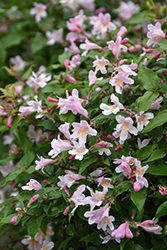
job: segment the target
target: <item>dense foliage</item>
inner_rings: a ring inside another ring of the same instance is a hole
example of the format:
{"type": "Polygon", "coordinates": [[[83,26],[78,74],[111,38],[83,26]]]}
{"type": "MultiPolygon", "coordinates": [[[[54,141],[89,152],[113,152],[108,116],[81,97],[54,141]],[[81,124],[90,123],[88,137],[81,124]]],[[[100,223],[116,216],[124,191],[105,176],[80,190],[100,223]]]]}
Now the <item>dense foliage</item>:
{"type": "Polygon", "coordinates": [[[1,175],[0,206],[0,249],[52,249],[123,250],[163,250],[167,249],[167,181],[166,177],[167,173],[167,67],[167,5],[152,0],[146,1],[117,1],[83,0],[20,1],[13,0],[0,4],[0,90],[1,94],[0,105],[0,171],[1,175]]]}

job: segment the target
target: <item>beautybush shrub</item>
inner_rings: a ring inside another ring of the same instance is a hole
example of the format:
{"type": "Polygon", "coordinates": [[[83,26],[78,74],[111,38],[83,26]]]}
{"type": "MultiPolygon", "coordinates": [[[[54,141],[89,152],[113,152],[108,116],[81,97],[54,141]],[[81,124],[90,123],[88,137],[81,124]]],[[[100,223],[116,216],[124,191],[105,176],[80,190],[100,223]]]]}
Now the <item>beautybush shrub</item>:
{"type": "Polygon", "coordinates": [[[1,183],[0,223],[1,229],[0,236],[2,240],[8,238],[8,243],[1,243],[5,249],[116,249],[141,249],[166,249],[167,219],[166,183],[167,167],[166,163],[167,145],[167,105],[167,65],[166,16],[167,6],[161,2],[145,1],[80,1],[53,0],[51,1],[23,1],[0,4],[1,19],[0,23],[1,79],[0,130],[2,138],[0,142],[0,169],[3,179],[1,183]]]}

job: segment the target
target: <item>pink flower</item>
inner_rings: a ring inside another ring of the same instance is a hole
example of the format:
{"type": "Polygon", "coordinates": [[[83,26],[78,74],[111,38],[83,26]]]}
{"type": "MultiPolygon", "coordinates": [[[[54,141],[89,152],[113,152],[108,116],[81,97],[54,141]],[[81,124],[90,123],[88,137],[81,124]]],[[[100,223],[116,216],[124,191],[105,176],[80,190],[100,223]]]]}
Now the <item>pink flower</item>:
{"type": "Polygon", "coordinates": [[[61,124],[63,125],[59,126],[59,129],[58,127],[59,131],[63,133],[67,139],[71,141],[71,136],[69,130],[70,123],[65,122],[65,124],[61,124]]]}
{"type": "Polygon", "coordinates": [[[41,19],[46,17],[47,16],[47,12],[45,10],[47,9],[47,5],[46,5],[39,3],[34,2],[33,5],[35,6],[34,8],[30,10],[30,15],[34,16],[35,14],[35,19],[37,23],[38,21],[38,24],[41,20],[41,19]]]}
{"type": "Polygon", "coordinates": [[[76,209],[77,209],[79,205],[85,205],[85,200],[84,202],[85,196],[83,193],[85,190],[86,186],[84,185],[80,185],[77,189],[73,194],[71,198],[67,200],[69,200],[69,202],[73,202],[74,206],[75,205],[71,212],[71,213],[73,216],[76,209]]]}
{"type": "Polygon", "coordinates": [[[114,10],[117,14],[118,12],[119,17],[123,19],[125,21],[129,19],[130,19],[130,17],[134,14],[139,12],[140,10],[139,6],[135,4],[131,1],[126,2],[128,3],[121,1],[119,8],[114,10]]]}
{"type": "Polygon", "coordinates": [[[115,239],[119,244],[120,242],[120,240],[126,236],[126,237],[130,239],[131,238],[133,238],[133,235],[129,228],[129,223],[128,221],[122,224],[115,230],[110,234],[115,237],[115,239]]]}
{"type": "Polygon", "coordinates": [[[57,177],[61,180],[57,183],[58,186],[62,188],[66,186],[69,188],[74,184],[78,182],[75,181],[85,178],[81,175],[76,174],[69,170],[65,170],[65,173],[67,173],[63,176],[59,176],[57,177]]]}
{"type": "Polygon", "coordinates": [[[0,106],[0,116],[7,115],[9,113],[6,112],[4,107],[2,106],[0,106]]]}
{"type": "Polygon", "coordinates": [[[137,138],[137,141],[139,150],[144,147],[148,145],[151,139],[144,139],[142,142],[140,138],[137,138]]]}
{"type": "Polygon", "coordinates": [[[121,142],[123,142],[130,137],[130,134],[128,133],[131,133],[135,135],[137,135],[138,130],[133,126],[132,127],[133,121],[130,117],[128,117],[126,118],[120,115],[118,115],[117,114],[116,119],[119,123],[116,127],[115,130],[116,130],[113,134],[113,136],[117,138],[118,137],[120,137],[121,142]]]}
{"type": "Polygon", "coordinates": [[[81,144],[84,143],[84,144],[86,143],[86,139],[87,135],[95,136],[97,135],[97,131],[95,129],[91,128],[87,121],[83,120],[81,120],[80,123],[75,122],[73,123],[72,124],[72,125],[74,129],[72,130],[73,134],[71,135],[71,139],[72,137],[75,141],[78,137],[80,145],[81,144]]]}
{"type": "Polygon", "coordinates": [[[109,115],[113,113],[114,114],[118,113],[121,109],[124,109],[124,107],[119,101],[118,97],[113,94],[112,93],[110,98],[112,103],[113,101],[114,105],[111,106],[110,104],[110,106],[106,104],[102,103],[100,105],[100,109],[104,110],[101,112],[105,115],[109,115]]]}
{"type": "Polygon", "coordinates": [[[93,191],[88,185],[87,188],[90,192],[91,196],[87,196],[84,201],[85,201],[85,204],[89,204],[91,208],[91,212],[93,210],[95,206],[100,206],[102,203],[105,197],[106,192],[107,193],[106,189],[104,190],[102,191],[104,192],[100,192],[96,190],[95,193],[93,191]]]}
{"type": "Polygon", "coordinates": [[[53,248],[54,246],[54,242],[50,241],[49,243],[48,240],[45,240],[43,243],[42,248],[39,249],[42,250],[49,250],[53,248]]]}
{"type": "Polygon", "coordinates": [[[24,190],[29,190],[29,191],[33,190],[37,190],[42,189],[42,187],[40,183],[34,179],[30,179],[30,181],[25,185],[27,186],[24,186],[20,187],[24,190]]]}
{"type": "Polygon", "coordinates": [[[96,67],[95,71],[95,75],[99,70],[102,74],[106,74],[107,72],[106,67],[107,65],[111,65],[111,64],[108,60],[103,57],[102,57],[100,60],[96,54],[96,59],[98,60],[93,61],[93,67],[96,67]]]}
{"type": "Polygon", "coordinates": [[[46,31],[46,35],[48,39],[47,44],[48,45],[52,45],[56,43],[64,43],[63,36],[63,28],[61,28],[57,30],[52,31],[54,32],[46,31]]]}
{"type": "Polygon", "coordinates": [[[135,115],[137,123],[137,127],[138,131],[142,131],[143,130],[143,126],[145,126],[149,123],[148,119],[151,119],[155,116],[151,113],[145,113],[145,115],[143,111],[141,111],[139,116],[136,115],[138,114],[135,115]]]}
{"type": "Polygon", "coordinates": [[[28,208],[30,205],[31,204],[37,200],[38,200],[39,196],[39,194],[37,194],[33,196],[29,201],[27,205],[28,208]]]}
{"type": "Polygon", "coordinates": [[[151,104],[150,109],[157,110],[161,107],[160,103],[163,101],[163,97],[161,97],[163,96],[159,97],[156,101],[151,104]]]}
{"type": "Polygon", "coordinates": [[[122,38],[119,36],[118,36],[115,43],[114,42],[114,41],[107,42],[109,49],[110,50],[112,50],[112,52],[116,59],[118,60],[119,57],[121,53],[121,49],[124,53],[125,52],[127,51],[127,47],[126,46],[121,44],[122,38]]]}
{"type": "Polygon", "coordinates": [[[122,172],[125,176],[129,175],[130,177],[132,173],[132,170],[129,165],[132,165],[134,162],[135,158],[131,157],[127,156],[129,157],[122,156],[122,158],[120,159],[115,159],[113,163],[117,164],[122,163],[114,170],[118,173],[122,172]]]}
{"type": "Polygon", "coordinates": [[[37,170],[41,169],[41,170],[44,174],[43,168],[49,164],[53,162],[55,162],[55,160],[48,159],[41,157],[43,156],[38,157],[40,156],[37,157],[41,160],[39,161],[36,160],[35,163],[36,165],[35,170],[37,170]]]}
{"type": "Polygon", "coordinates": [[[115,229],[114,228],[114,226],[112,222],[116,219],[112,216],[109,216],[109,211],[110,209],[107,203],[105,206],[100,208],[96,210],[85,212],[84,215],[86,218],[90,218],[88,220],[88,222],[91,226],[93,223],[97,223],[97,229],[103,229],[103,231],[106,231],[107,227],[111,230],[115,229]]]}
{"type": "Polygon", "coordinates": [[[147,220],[145,221],[141,222],[143,223],[138,223],[137,226],[142,227],[145,231],[153,233],[159,235],[157,234],[162,234],[162,228],[161,226],[156,224],[157,220],[156,221],[152,220],[147,220]]]}
{"type": "Polygon", "coordinates": [[[75,155],[75,159],[82,160],[84,155],[88,153],[89,150],[87,149],[84,143],[80,144],[78,142],[74,141],[73,142],[74,145],[73,149],[68,152],[69,154],[74,155],[75,155]]]}
{"type": "Polygon", "coordinates": [[[158,21],[155,25],[155,26],[151,24],[148,25],[148,27],[149,33],[148,31],[147,36],[149,39],[147,43],[147,45],[148,47],[152,45],[153,43],[153,48],[157,43],[158,45],[159,40],[163,38],[165,38],[165,34],[161,29],[161,25],[158,21]]]}
{"type": "Polygon", "coordinates": [[[32,74],[28,79],[26,82],[27,85],[34,88],[35,92],[37,92],[37,90],[40,86],[42,88],[46,86],[47,82],[51,80],[51,75],[45,74],[47,73],[42,73],[39,75],[34,72],[32,72],[32,74]]]}
{"type": "Polygon", "coordinates": [[[16,72],[23,69],[27,66],[28,63],[23,60],[22,59],[19,55],[15,55],[17,56],[10,58],[10,61],[13,65],[12,66],[15,72],[16,72]]]}
{"type": "Polygon", "coordinates": [[[59,134],[57,139],[53,139],[51,143],[51,145],[53,149],[49,151],[48,155],[52,157],[53,158],[55,158],[60,152],[68,150],[74,148],[74,147],[71,143],[71,141],[65,140],[60,139],[60,135],[59,134]]]}
{"type": "Polygon", "coordinates": [[[134,172],[136,175],[136,181],[139,183],[134,185],[138,186],[137,185],[139,184],[140,185],[140,189],[144,187],[144,185],[147,189],[148,187],[148,182],[146,178],[144,177],[143,176],[147,170],[149,166],[147,165],[143,167],[141,167],[141,162],[136,159],[135,160],[135,168],[134,172]]]}
{"type": "Polygon", "coordinates": [[[131,85],[134,83],[134,80],[130,78],[129,77],[129,73],[119,72],[118,74],[111,78],[109,82],[111,85],[116,87],[116,89],[115,89],[117,93],[122,94],[123,86],[124,88],[124,83],[127,83],[131,85]]]}
{"type": "Polygon", "coordinates": [[[38,145],[40,142],[45,141],[43,140],[47,138],[47,132],[43,133],[42,130],[43,129],[38,129],[36,132],[35,129],[34,125],[30,124],[32,125],[29,125],[27,133],[27,137],[38,145]]]}
{"type": "Polygon", "coordinates": [[[98,78],[96,77],[96,73],[91,70],[89,72],[89,78],[88,76],[89,80],[89,86],[90,86],[95,83],[95,82],[103,79],[103,77],[98,78]]]}
{"type": "Polygon", "coordinates": [[[111,151],[110,151],[109,147],[113,147],[113,144],[112,144],[108,142],[107,143],[106,147],[103,147],[98,150],[98,154],[101,155],[103,155],[104,152],[107,156],[111,155],[111,151]]]}
{"type": "Polygon", "coordinates": [[[114,186],[110,184],[112,179],[111,178],[107,178],[103,176],[101,177],[99,177],[95,180],[98,182],[98,186],[102,185],[101,186],[103,187],[104,191],[104,192],[108,192],[108,188],[109,188],[113,189],[114,187],[114,186]]]}
{"type": "Polygon", "coordinates": [[[71,83],[77,83],[78,81],[73,77],[68,74],[67,75],[65,78],[65,80],[71,83]]]}
{"type": "Polygon", "coordinates": [[[80,47],[81,49],[86,50],[80,55],[85,56],[86,56],[86,55],[89,50],[96,49],[101,49],[101,47],[96,44],[89,41],[87,37],[85,39],[85,44],[81,44],[80,47]]]}
{"type": "Polygon", "coordinates": [[[163,196],[165,196],[167,193],[167,187],[165,187],[159,186],[159,193],[163,196]]]}
{"type": "Polygon", "coordinates": [[[99,13],[99,14],[95,22],[94,21],[94,26],[92,32],[93,35],[97,35],[97,39],[103,39],[106,35],[106,33],[116,29],[116,27],[114,23],[110,22],[111,18],[110,14],[109,13],[103,14],[104,13],[99,13]]]}

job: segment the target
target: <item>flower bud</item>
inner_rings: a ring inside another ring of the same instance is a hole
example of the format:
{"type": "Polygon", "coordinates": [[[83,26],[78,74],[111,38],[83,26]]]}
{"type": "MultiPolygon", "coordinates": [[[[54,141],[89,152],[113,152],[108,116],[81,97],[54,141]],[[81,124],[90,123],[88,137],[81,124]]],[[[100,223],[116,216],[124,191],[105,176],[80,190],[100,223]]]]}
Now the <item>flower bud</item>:
{"type": "Polygon", "coordinates": [[[124,45],[129,42],[129,38],[125,38],[121,41],[121,45],[124,45]]]}
{"type": "Polygon", "coordinates": [[[14,216],[11,220],[10,222],[13,224],[15,224],[17,220],[17,216],[14,216]]]}
{"type": "Polygon", "coordinates": [[[68,74],[65,78],[65,80],[71,83],[77,83],[78,81],[73,77],[68,74]]]}
{"type": "Polygon", "coordinates": [[[95,146],[107,147],[107,142],[102,141],[94,145],[95,146]]]}
{"type": "Polygon", "coordinates": [[[66,186],[65,186],[62,188],[64,192],[68,195],[69,195],[69,194],[68,190],[66,186]]]}
{"type": "Polygon", "coordinates": [[[121,165],[122,168],[130,177],[132,173],[132,171],[129,165],[125,162],[124,161],[121,165]]]}
{"type": "Polygon", "coordinates": [[[11,116],[9,116],[7,122],[7,127],[10,127],[8,128],[12,127],[11,118],[11,116]]]}
{"type": "Polygon", "coordinates": [[[69,206],[64,210],[63,215],[66,216],[67,216],[69,208],[69,206]]]}
{"type": "Polygon", "coordinates": [[[51,102],[55,102],[58,103],[58,100],[54,98],[50,97],[47,97],[47,101],[51,102]]]}
{"type": "Polygon", "coordinates": [[[27,207],[29,207],[31,203],[35,202],[39,197],[39,194],[37,194],[33,196],[30,200],[27,205],[27,207]]]}
{"type": "Polygon", "coordinates": [[[140,189],[140,184],[138,182],[134,182],[133,187],[134,191],[136,192],[140,191],[141,187],[140,189]]]}

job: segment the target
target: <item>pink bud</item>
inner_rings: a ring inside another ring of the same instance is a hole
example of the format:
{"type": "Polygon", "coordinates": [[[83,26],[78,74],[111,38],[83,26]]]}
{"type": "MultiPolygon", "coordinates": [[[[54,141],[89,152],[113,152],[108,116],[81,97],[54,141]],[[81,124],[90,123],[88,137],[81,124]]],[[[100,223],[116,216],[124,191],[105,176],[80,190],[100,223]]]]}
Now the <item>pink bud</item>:
{"type": "Polygon", "coordinates": [[[48,182],[45,178],[43,181],[43,182],[48,184],[49,182],[49,180],[48,182]]]}
{"type": "Polygon", "coordinates": [[[166,70],[162,70],[162,74],[167,74],[167,71],[166,70]]]}
{"type": "Polygon", "coordinates": [[[143,49],[142,48],[142,46],[140,45],[134,45],[136,46],[132,46],[127,49],[131,52],[136,51],[143,49]]]}
{"type": "Polygon", "coordinates": [[[55,105],[51,107],[50,110],[54,109],[52,108],[57,108],[58,106],[59,105],[55,105]]]}
{"type": "Polygon", "coordinates": [[[54,102],[58,103],[58,100],[54,98],[50,97],[47,97],[47,100],[50,102],[54,102]]]}
{"type": "Polygon", "coordinates": [[[10,222],[13,224],[15,224],[17,220],[17,216],[14,216],[11,220],[10,222]]]}
{"type": "Polygon", "coordinates": [[[119,150],[120,146],[121,145],[117,145],[114,150],[116,152],[119,150]]]}
{"type": "Polygon", "coordinates": [[[102,141],[94,145],[95,146],[107,147],[107,142],[102,141]]]}
{"type": "Polygon", "coordinates": [[[149,54],[152,53],[157,53],[158,52],[159,54],[159,51],[155,49],[147,49],[146,48],[145,53],[149,54]]]}
{"type": "Polygon", "coordinates": [[[64,210],[63,215],[66,216],[67,216],[69,208],[69,206],[64,210]]]}
{"type": "Polygon", "coordinates": [[[68,74],[65,78],[65,80],[71,83],[77,83],[78,81],[74,78],[68,74]]]}
{"type": "Polygon", "coordinates": [[[27,207],[31,205],[30,204],[34,202],[39,198],[39,194],[37,194],[33,196],[30,200],[27,205],[27,207]]]}
{"type": "Polygon", "coordinates": [[[156,54],[153,56],[153,60],[154,58],[155,60],[159,58],[161,55],[162,54],[164,53],[162,52],[160,52],[156,54]]]}
{"type": "Polygon", "coordinates": [[[7,103],[6,105],[7,107],[11,107],[13,105],[11,103],[7,103]]]}
{"type": "Polygon", "coordinates": [[[100,133],[104,136],[106,136],[108,134],[105,132],[100,133]]]}
{"type": "Polygon", "coordinates": [[[11,116],[9,116],[7,122],[7,127],[10,127],[8,128],[12,127],[11,118],[11,116]]]}
{"type": "Polygon", "coordinates": [[[22,150],[22,148],[17,148],[16,150],[19,152],[23,151],[22,150]]]}
{"type": "Polygon", "coordinates": [[[132,173],[132,171],[129,165],[125,162],[124,161],[121,165],[122,168],[130,177],[132,173]]]}
{"type": "Polygon", "coordinates": [[[141,223],[139,223],[146,226],[150,226],[154,225],[154,221],[152,220],[147,220],[145,221],[144,221],[141,223]]]}
{"type": "Polygon", "coordinates": [[[70,61],[67,59],[64,60],[64,65],[65,65],[67,72],[69,69],[68,65],[69,66],[70,65],[70,61]]]}
{"type": "Polygon", "coordinates": [[[129,42],[129,38],[125,38],[121,41],[121,45],[123,45],[129,42]]]}
{"type": "Polygon", "coordinates": [[[122,26],[118,32],[117,35],[117,37],[120,36],[122,37],[127,31],[126,27],[122,26]]]}
{"type": "Polygon", "coordinates": [[[115,137],[110,134],[108,134],[107,137],[109,139],[115,140],[115,137]]]}
{"type": "Polygon", "coordinates": [[[133,211],[132,214],[132,218],[133,220],[136,214],[136,211],[133,211]]]}
{"type": "Polygon", "coordinates": [[[134,182],[133,187],[134,191],[136,192],[140,191],[141,187],[140,189],[140,184],[138,182],[134,182]]]}
{"type": "Polygon", "coordinates": [[[157,22],[162,23],[165,21],[163,20],[156,20],[154,21],[155,25],[157,22]]]}
{"type": "Polygon", "coordinates": [[[71,160],[75,159],[75,156],[77,155],[71,155],[69,158],[69,160],[73,161],[71,160]]]}
{"type": "Polygon", "coordinates": [[[65,186],[62,188],[64,192],[68,195],[69,195],[69,194],[68,190],[66,186],[65,186]]]}
{"type": "Polygon", "coordinates": [[[101,7],[97,9],[94,11],[95,16],[96,15],[100,14],[98,13],[102,13],[106,12],[106,11],[105,7],[101,7]]]}

